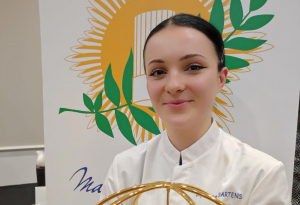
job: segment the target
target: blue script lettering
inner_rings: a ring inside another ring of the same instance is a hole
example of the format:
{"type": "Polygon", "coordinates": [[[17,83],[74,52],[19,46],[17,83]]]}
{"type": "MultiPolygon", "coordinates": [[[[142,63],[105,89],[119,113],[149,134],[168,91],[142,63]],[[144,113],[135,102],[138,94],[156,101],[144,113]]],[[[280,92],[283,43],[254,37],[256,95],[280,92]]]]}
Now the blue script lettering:
{"type": "Polygon", "coordinates": [[[239,199],[242,199],[242,194],[237,193],[233,192],[219,192],[218,195],[214,196],[217,198],[225,197],[223,198],[228,197],[239,199]]]}
{"type": "Polygon", "coordinates": [[[94,187],[95,188],[90,187],[93,185],[94,181],[92,181],[92,177],[88,177],[86,180],[85,178],[87,171],[87,167],[83,167],[79,169],[72,175],[73,176],[69,179],[71,180],[79,171],[84,171],[83,174],[82,178],[81,179],[75,188],[74,191],[83,184],[84,184],[82,188],[79,190],[82,191],[85,189],[86,192],[90,192],[91,191],[93,193],[97,191],[97,193],[101,193],[101,188],[103,184],[100,184],[94,187]]]}

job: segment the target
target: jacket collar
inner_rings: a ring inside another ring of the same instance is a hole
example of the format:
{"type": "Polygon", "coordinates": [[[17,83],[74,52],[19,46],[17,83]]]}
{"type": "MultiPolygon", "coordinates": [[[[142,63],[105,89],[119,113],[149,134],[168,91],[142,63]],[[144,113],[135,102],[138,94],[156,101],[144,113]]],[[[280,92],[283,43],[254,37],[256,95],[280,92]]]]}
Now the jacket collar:
{"type": "Polygon", "coordinates": [[[181,153],[182,158],[182,162],[183,166],[185,164],[193,161],[200,157],[210,150],[211,150],[214,145],[216,145],[219,138],[220,133],[220,129],[217,124],[215,120],[213,120],[212,124],[206,133],[197,141],[189,147],[184,150],[180,153],[172,144],[169,139],[167,135],[167,131],[162,132],[162,147],[163,147],[165,151],[166,157],[171,163],[175,165],[179,165],[179,161],[180,155],[181,153]]]}

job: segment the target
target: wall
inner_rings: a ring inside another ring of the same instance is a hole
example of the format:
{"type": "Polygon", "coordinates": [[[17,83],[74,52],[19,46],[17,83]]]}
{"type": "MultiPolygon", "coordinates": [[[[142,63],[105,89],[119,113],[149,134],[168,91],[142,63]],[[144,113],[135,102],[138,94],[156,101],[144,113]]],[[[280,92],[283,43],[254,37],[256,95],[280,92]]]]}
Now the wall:
{"type": "Polygon", "coordinates": [[[36,155],[35,148],[43,148],[44,141],[43,136],[42,76],[41,61],[40,29],[39,20],[38,0],[28,0],[24,1],[10,0],[1,0],[0,5],[0,37],[0,128],[0,186],[14,185],[19,184],[32,183],[36,183],[35,168],[36,155]]]}

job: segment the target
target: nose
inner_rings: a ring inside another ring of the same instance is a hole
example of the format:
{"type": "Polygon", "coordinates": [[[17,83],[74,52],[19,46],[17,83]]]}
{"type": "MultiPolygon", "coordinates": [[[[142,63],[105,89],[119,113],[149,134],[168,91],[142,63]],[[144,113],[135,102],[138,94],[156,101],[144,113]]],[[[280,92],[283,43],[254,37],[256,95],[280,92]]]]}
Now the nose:
{"type": "Polygon", "coordinates": [[[165,87],[165,91],[172,95],[180,93],[185,90],[185,85],[183,76],[181,76],[179,72],[175,72],[173,73],[169,73],[165,87]]]}

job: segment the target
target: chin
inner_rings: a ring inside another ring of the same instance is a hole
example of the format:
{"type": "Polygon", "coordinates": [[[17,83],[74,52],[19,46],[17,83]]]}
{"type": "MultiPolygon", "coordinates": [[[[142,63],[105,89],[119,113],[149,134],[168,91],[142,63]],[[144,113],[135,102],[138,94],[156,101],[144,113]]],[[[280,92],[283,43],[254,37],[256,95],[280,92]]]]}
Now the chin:
{"type": "Polygon", "coordinates": [[[192,123],[192,120],[189,118],[182,116],[176,116],[178,117],[174,117],[164,120],[164,121],[168,127],[172,127],[174,129],[185,129],[190,127],[192,123]]]}

